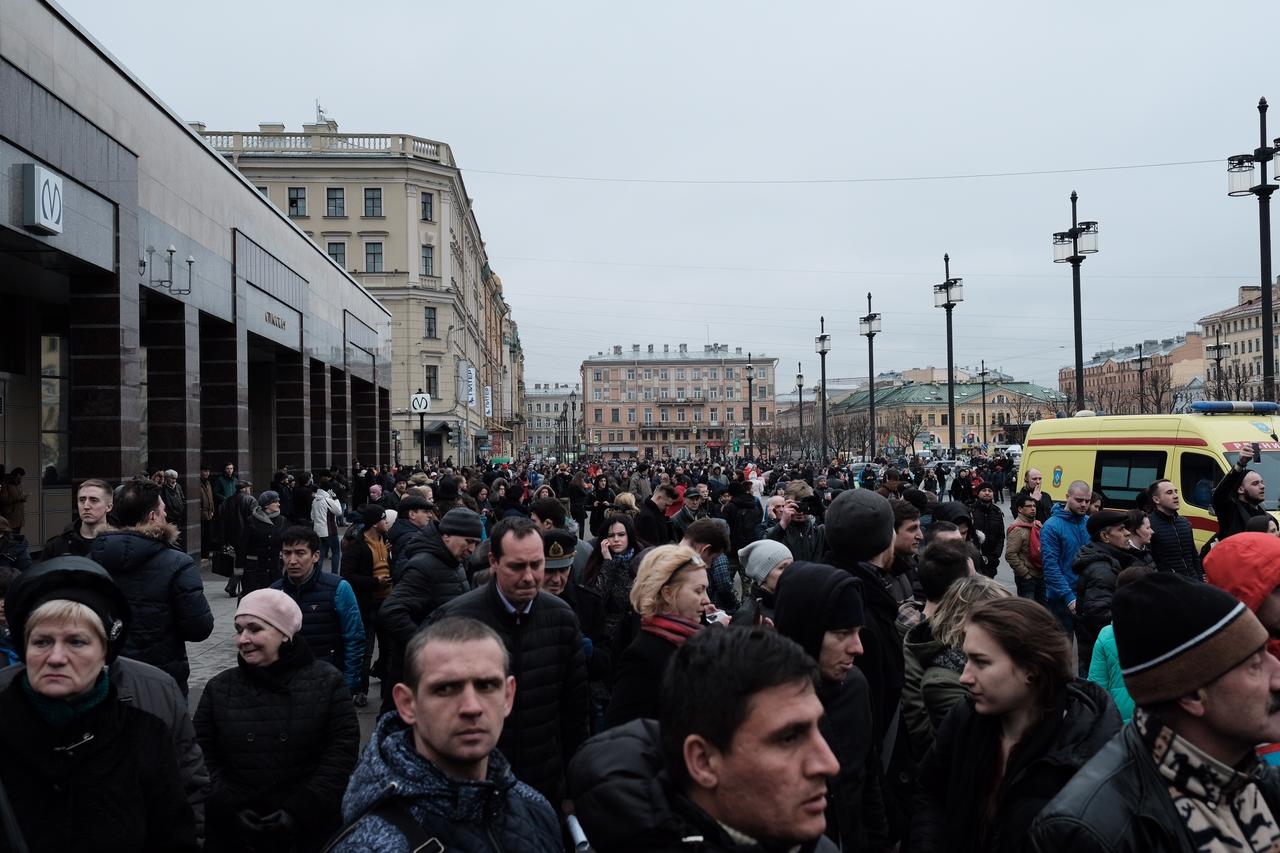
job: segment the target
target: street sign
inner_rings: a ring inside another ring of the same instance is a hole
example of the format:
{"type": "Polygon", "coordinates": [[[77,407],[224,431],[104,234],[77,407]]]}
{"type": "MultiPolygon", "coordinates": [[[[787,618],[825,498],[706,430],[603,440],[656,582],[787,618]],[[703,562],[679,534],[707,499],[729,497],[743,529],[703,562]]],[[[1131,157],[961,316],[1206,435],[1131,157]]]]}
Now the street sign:
{"type": "Polygon", "coordinates": [[[410,405],[411,412],[416,413],[424,413],[428,411],[431,403],[431,398],[429,394],[422,393],[412,394],[410,405]]]}

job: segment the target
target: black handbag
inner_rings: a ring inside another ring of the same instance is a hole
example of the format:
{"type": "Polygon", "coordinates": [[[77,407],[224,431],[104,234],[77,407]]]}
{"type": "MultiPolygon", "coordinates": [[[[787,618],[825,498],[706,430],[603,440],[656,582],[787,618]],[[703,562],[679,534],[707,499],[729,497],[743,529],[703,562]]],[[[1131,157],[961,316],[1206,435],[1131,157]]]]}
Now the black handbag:
{"type": "Polygon", "coordinates": [[[235,561],[236,557],[234,549],[228,547],[213,553],[211,561],[211,571],[216,575],[223,577],[233,577],[235,570],[235,561]]]}

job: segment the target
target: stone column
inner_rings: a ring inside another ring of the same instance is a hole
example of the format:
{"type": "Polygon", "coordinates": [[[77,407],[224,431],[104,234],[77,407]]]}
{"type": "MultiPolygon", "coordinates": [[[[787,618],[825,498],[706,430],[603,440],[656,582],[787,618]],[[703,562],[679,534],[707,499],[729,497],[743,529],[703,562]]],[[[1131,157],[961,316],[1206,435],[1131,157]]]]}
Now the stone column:
{"type": "Polygon", "coordinates": [[[378,404],[375,386],[371,383],[356,377],[351,377],[351,406],[355,440],[355,456],[359,458],[362,465],[380,465],[382,461],[378,455],[378,404]]]}
{"type": "Polygon", "coordinates": [[[275,440],[276,458],[272,463],[273,470],[286,464],[293,470],[306,469],[310,462],[310,428],[311,424],[310,397],[311,382],[308,362],[304,354],[276,346],[275,387],[276,400],[275,411],[275,440]]]}
{"type": "Polygon", "coordinates": [[[321,362],[309,358],[311,454],[310,468],[313,472],[326,471],[335,464],[345,467],[342,460],[333,458],[330,443],[331,428],[330,413],[330,391],[326,367],[321,362]]]}
{"type": "MultiPolygon", "coordinates": [[[[350,384],[348,375],[345,370],[338,368],[330,368],[330,455],[336,465],[340,466],[344,471],[349,471],[353,456],[351,438],[351,419],[349,405],[350,384]]],[[[372,463],[362,460],[366,465],[372,463]]]]}
{"type": "Polygon", "coordinates": [[[248,463],[249,430],[248,421],[248,356],[247,335],[242,325],[233,325],[205,315],[200,315],[200,420],[203,460],[215,475],[229,462],[234,463],[239,473],[248,463]]]}

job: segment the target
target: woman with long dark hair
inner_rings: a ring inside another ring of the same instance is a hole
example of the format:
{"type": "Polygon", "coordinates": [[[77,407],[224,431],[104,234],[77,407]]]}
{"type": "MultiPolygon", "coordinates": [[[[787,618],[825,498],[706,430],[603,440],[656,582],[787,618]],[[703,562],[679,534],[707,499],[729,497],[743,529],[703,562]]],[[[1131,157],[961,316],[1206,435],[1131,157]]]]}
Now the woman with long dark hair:
{"type": "Polygon", "coordinates": [[[587,525],[588,503],[592,491],[586,480],[586,475],[584,471],[579,470],[573,477],[566,490],[566,495],[569,500],[571,516],[577,524],[579,537],[585,539],[587,534],[587,525]]]}
{"type": "Polygon", "coordinates": [[[591,497],[590,517],[589,524],[592,536],[596,538],[600,537],[606,514],[612,505],[615,498],[615,492],[609,488],[609,479],[607,475],[601,474],[594,479],[595,487],[591,497]]]}
{"type": "Polygon", "coordinates": [[[969,614],[962,646],[967,660],[959,682],[969,690],[970,698],[956,706],[939,727],[934,744],[920,765],[909,849],[915,853],[1000,853],[1022,849],[1032,821],[1069,780],[1120,728],[1120,718],[1110,697],[1100,686],[1077,678],[1070,642],[1048,610],[1029,599],[1010,597],[978,604],[969,614]]]}
{"type": "Polygon", "coordinates": [[[633,612],[630,603],[630,595],[634,574],[632,563],[638,550],[635,528],[630,515],[610,512],[606,517],[601,535],[591,556],[584,567],[583,585],[603,599],[605,614],[605,633],[612,648],[619,649],[619,636],[633,612]]]}

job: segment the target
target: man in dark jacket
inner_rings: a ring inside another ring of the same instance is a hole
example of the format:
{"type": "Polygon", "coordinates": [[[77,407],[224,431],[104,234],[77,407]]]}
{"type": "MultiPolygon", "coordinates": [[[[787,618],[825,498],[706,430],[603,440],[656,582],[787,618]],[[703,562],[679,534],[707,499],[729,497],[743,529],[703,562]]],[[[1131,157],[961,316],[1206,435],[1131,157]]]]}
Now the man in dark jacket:
{"type": "Polygon", "coordinates": [[[827,835],[845,850],[882,849],[886,844],[888,829],[881,792],[879,756],[871,735],[871,706],[866,678],[853,664],[862,649],[860,635],[864,619],[860,585],[848,573],[827,565],[800,562],[791,564],[779,580],[773,621],[779,633],[796,641],[819,666],[820,680],[817,693],[825,714],[819,727],[840,763],[840,773],[828,781],[827,835]]]}
{"type": "Polygon", "coordinates": [[[179,535],[177,529],[164,521],[165,513],[159,487],[147,480],[126,483],[114,503],[114,513],[122,529],[105,531],[93,539],[89,556],[110,573],[127,597],[133,615],[130,630],[121,654],[160,668],[174,678],[183,694],[187,695],[190,669],[184,643],[204,641],[213,631],[213,616],[203,591],[203,582],[192,558],[174,547],[179,535]]]}
{"type": "Polygon", "coordinates": [[[767,528],[764,538],[780,541],[789,548],[796,561],[812,561],[821,559],[828,547],[825,526],[816,519],[820,501],[814,496],[812,488],[799,479],[788,484],[785,501],[778,513],[776,522],[767,528]]]}
{"type": "Polygon", "coordinates": [[[994,487],[988,482],[984,482],[979,485],[976,498],[970,510],[974,528],[982,533],[980,547],[984,565],[979,567],[982,574],[994,578],[997,573],[1004,548],[1005,534],[1004,517],[1000,509],[994,502],[994,487]]]}
{"type": "Polygon", "coordinates": [[[650,498],[645,500],[636,519],[636,533],[642,547],[654,547],[669,544],[675,541],[675,532],[670,520],[665,513],[679,495],[675,488],[665,483],[658,486],[650,498]]]}
{"type": "Polygon", "coordinates": [[[527,518],[507,518],[495,525],[490,538],[489,565],[492,577],[489,583],[434,610],[432,620],[450,616],[470,616],[497,630],[512,657],[512,669],[517,687],[513,710],[498,742],[517,777],[558,805],[564,798],[564,770],[569,758],[588,735],[588,687],[585,660],[578,621],[568,604],[540,589],[544,573],[543,541],[537,527],[527,518]]]}
{"type": "Polygon", "coordinates": [[[1089,672],[1094,645],[1101,629],[1112,622],[1112,602],[1120,572],[1134,563],[1134,556],[1128,549],[1128,533],[1124,526],[1128,517],[1126,513],[1113,510],[1102,510],[1089,517],[1085,527],[1091,539],[1077,552],[1071,568],[1077,578],[1076,591],[1075,630],[1080,677],[1085,677],[1089,672]]]}
{"type": "Polygon", "coordinates": [[[638,719],[594,737],[577,754],[570,765],[570,789],[576,814],[595,849],[656,853],[693,849],[707,853],[761,853],[773,850],[831,853],[838,848],[826,837],[827,782],[841,769],[819,728],[824,709],[816,693],[817,665],[796,643],[767,628],[704,629],[691,636],[676,653],[664,679],[662,721],[638,719]]]}
{"type": "Polygon", "coordinates": [[[510,658],[501,638],[489,627],[472,619],[449,617],[420,630],[411,641],[404,682],[394,685],[397,713],[382,716],[352,778],[343,801],[343,815],[349,826],[339,834],[334,853],[388,853],[403,850],[442,850],[483,853],[497,849],[535,853],[557,853],[564,849],[555,811],[543,797],[515,776],[509,763],[496,748],[514,700],[515,687],[510,658]]]}
{"type": "Polygon", "coordinates": [[[433,523],[432,513],[433,505],[420,495],[412,494],[402,499],[395,521],[388,530],[387,536],[392,552],[392,572],[393,580],[397,580],[402,576],[408,552],[420,548],[423,544],[424,531],[433,523]]]}
{"type": "Polygon", "coordinates": [[[1148,491],[1155,508],[1148,516],[1152,529],[1152,538],[1148,547],[1154,560],[1157,570],[1174,572],[1194,580],[1202,580],[1204,576],[1203,566],[1194,539],[1194,533],[1188,520],[1178,514],[1181,504],[1178,489],[1170,480],[1158,480],[1149,487],[1148,491]]]}
{"type": "Polygon", "coordinates": [[[682,509],[670,518],[677,538],[683,538],[687,530],[695,521],[709,516],[707,498],[695,486],[690,486],[685,493],[682,509]]]}
{"type": "Polygon", "coordinates": [[[1113,600],[1114,631],[1119,663],[1136,708],[1133,720],[1083,767],[1038,815],[1029,835],[1028,847],[1038,853],[1193,853],[1210,850],[1266,850],[1280,843],[1280,770],[1258,763],[1254,746],[1280,740],[1280,662],[1265,651],[1269,633],[1246,606],[1222,590],[1166,572],[1158,572],[1120,589],[1113,600]]]}
{"type": "Polygon", "coordinates": [[[750,484],[744,481],[732,481],[727,488],[731,500],[722,508],[722,516],[729,525],[730,531],[730,558],[741,565],[741,559],[738,555],[739,551],[757,540],[757,527],[762,519],[761,504],[752,496],[750,484]]]}
{"type": "Polygon", "coordinates": [[[1010,507],[1016,512],[1022,498],[1029,496],[1036,502],[1036,519],[1043,524],[1050,518],[1054,503],[1052,497],[1042,490],[1042,474],[1038,469],[1030,468],[1024,473],[1024,486],[1014,494],[1010,507]]]}
{"type": "Polygon", "coordinates": [[[1236,533],[1244,531],[1250,518],[1265,514],[1263,503],[1265,495],[1265,484],[1259,472],[1248,470],[1248,464],[1253,458],[1252,451],[1241,451],[1237,462],[1218,484],[1213,493],[1212,504],[1219,526],[1218,539],[1222,540],[1236,533]]]}
{"type": "Polygon", "coordinates": [[[107,517],[113,506],[113,493],[109,484],[100,479],[90,479],[83,482],[77,490],[77,517],[58,535],[50,538],[45,544],[42,559],[46,560],[63,555],[87,556],[93,539],[108,526],[107,517]]]}
{"type": "Polygon", "coordinates": [[[465,565],[475,550],[482,534],[482,524],[479,514],[462,506],[448,511],[438,524],[429,524],[412,537],[403,537],[398,541],[405,543],[399,560],[400,576],[378,612],[378,625],[387,642],[387,676],[383,682],[380,714],[394,709],[391,686],[401,679],[404,665],[404,650],[415,633],[427,620],[435,609],[469,591],[465,565]]]}

